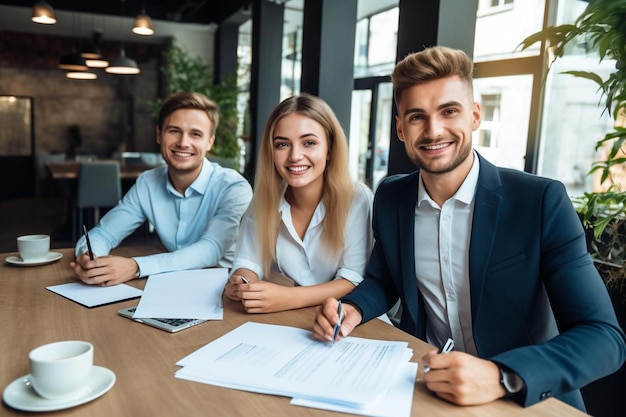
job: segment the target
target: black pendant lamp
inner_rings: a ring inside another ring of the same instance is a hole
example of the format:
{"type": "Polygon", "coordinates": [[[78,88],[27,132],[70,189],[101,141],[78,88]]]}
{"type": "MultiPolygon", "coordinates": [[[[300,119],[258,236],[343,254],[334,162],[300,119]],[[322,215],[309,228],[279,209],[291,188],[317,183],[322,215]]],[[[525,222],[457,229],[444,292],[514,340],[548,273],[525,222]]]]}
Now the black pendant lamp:
{"type": "MultiPolygon", "coordinates": [[[[133,59],[126,57],[123,40],[121,44],[120,55],[111,61],[108,67],[105,68],[105,72],[113,74],[132,75],[140,73],[140,70],[137,64],[133,59]]],[[[124,0],[120,0],[121,2],[121,16],[125,15],[124,14],[124,0]]]]}
{"type": "Polygon", "coordinates": [[[140,70],[137,64],[133,59],[126,57],[123,45],[120,51],[120,55],[109,63],[109,66],[104,69],[108,73],[114,74],[131,75],[140,73],[140,70]]]}

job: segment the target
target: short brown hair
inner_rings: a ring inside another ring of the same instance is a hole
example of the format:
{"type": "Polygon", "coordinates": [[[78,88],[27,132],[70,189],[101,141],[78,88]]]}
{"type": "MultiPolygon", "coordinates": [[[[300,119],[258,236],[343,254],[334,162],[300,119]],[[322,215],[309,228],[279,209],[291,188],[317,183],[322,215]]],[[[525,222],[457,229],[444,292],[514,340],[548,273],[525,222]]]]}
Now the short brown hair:
{"type": "Polygon", "coordinates": [[[472,81],[473,77],[473,64],[470,58],[464,51],[441,46],[435,46],[408,55],[396,65],[391,76],[394,90],[394,97],[397,104],[404,90],[408,89],[414,85],[423,83],[429,81],[453,76],[457,76],[468,84],[469,92],[473,91],[472,81]]]}
{"type": "Polygon", "coordinates": [[[158,115],[158,126],[161,131],[163,129],[163,125],[168,117],[177,110],[184,109],[195,109],[203,111],[206,113],[211,123],[211,128],[210,137],[215,136],[215,131],[219,123],[219,106],[214,102],[201,93],[189,92],[182,92],[171,95],[163,102],[158,115]]]}

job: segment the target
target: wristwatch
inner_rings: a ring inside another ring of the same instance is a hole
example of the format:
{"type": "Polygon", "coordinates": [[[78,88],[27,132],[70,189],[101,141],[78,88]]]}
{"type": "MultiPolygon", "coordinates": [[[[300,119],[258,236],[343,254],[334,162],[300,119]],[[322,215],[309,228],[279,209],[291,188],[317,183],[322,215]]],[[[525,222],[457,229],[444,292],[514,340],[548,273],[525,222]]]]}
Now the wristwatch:
{"type": "Polygon", "coordinates": [[[520,376],[513,372],[503,368],[502,366],[499,366],[500,376],[500,383],[507,393],[507,396],[510,396],[520,392],[524,387],[524,383],[520,376]]]}

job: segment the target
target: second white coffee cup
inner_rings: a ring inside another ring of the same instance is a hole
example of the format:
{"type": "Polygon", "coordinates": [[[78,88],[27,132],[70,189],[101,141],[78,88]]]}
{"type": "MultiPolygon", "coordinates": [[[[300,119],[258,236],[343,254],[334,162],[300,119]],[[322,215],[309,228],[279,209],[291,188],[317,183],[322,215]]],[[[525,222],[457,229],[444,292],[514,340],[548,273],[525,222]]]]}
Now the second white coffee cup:
{"type": "Polygon", "coordinates": [[[45,258],[50,249],[50,236],[43,234],[36,234],[32,235],[25,235],[17,237],[17,243],[19,254],[24,262],[28,262],[39,261],[45,258]]]}
{"type": "Polygon", "coordinates": [[[93,369],[93,357],[94,349],[91,343],[84,341],[69,340],[50,343],[36,348],[29,353],[30,371],[30,382],[35,391],[42,397],[53,400],[60,400],[70,398],[81,393],[87,385],[93,369]]]}

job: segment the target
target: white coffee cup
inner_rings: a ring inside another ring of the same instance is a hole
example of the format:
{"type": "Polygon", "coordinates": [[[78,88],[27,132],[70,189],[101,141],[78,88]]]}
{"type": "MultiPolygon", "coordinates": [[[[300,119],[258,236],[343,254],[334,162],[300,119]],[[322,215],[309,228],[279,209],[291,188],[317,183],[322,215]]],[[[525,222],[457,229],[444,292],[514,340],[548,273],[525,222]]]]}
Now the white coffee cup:
{"type": "Polygon", "coordinates": [[[25,235],[17,237],[17,243],[19,254],[23,262],[30,262],[44,260],[50,249],[50,236],[43,234],[34,234],[32,235],[25,235]]]}
{"type": "Polygon", "coordinates": [[[85,341],[70,340],[50,343],[36,348],[29,353],[30,371],[30,381],[33,388],[41,397],[52,400],[58,400],[67,399],[80,394],[85,390],[91,375],[93,367],[93,355],[94,349],[92,344],[85,341]]]}

